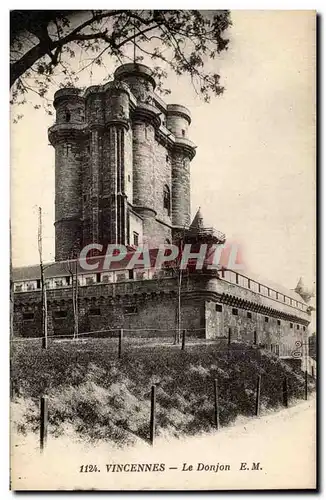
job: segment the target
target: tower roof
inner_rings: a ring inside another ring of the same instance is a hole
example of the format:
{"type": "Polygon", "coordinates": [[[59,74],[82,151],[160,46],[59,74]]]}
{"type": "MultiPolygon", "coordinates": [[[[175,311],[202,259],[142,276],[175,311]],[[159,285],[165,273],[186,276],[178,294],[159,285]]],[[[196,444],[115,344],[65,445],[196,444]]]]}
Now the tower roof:
{"type": "Polygon", "coordinates": [[[296,286],[295,291],[297,293],[307,302],[310,300],[313,295],[313,294],[304,284],[302,277],[301,276],[296,286]]]}
{"type": "Polygon", "coordinates": [[[199,207],[193,220],[191,224],[189,229],[195,230],[196,229],[204,229],[205,227],[203,219],[203,216],[201,212],[201,207],[199,207]]]}
{"type": "Polygon", "coordinates": [[[300,291],[304,290],[305,287],[304,286],[303,280],[301,276],[300,278],[297,285],[296,286],[295,291],[299,292],[300,291]]]}
{"type": "Polygon", "coordinates": [[[217,243],[224,243],[225,239],[225,234],[217,230],[213,227],[210,227],[205,224],[203,216],[200,207],[199,207],[193,220],[188,230],[187,234],[188,238],[200,240],[198,239],[207,239],[213,241],[217,243]]]}

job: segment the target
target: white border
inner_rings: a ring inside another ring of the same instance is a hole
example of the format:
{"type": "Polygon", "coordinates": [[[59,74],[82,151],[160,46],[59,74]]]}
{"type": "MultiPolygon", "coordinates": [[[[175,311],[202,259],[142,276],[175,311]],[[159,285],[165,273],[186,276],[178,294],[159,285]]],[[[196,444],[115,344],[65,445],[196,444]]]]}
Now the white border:
{"type": "MultiPolygon", "coordinates": [[[[9,386],[8,382],[9,374],[9,233],[9,147],[10,125],[8,103],[8,84],[9,80],[8,59],[9,23],[9,9],[66,9],[85,9],[90,7],[90,3],[83,0],[47,2],[35,1],[23,5],[15,0],[10,2],[3,1],[0,8],[1,36],[0,50],[1,64],[1,77],[0,81],[2,105],[1,109],[7,111],[2,113],[1,141],[2,145],[2,166],[0,187],[1,227],[1,244],[0,248],[1,262],[0,292],[1,302],[1,327],[2,343],[0,351],[1,382],[2,386],[1,394],[2,398],[0,449],[1,457],[0,493],[2,499],[10,498],[12,494],[8,491],[9,479],[9,426],[8,422],[9,408],[9,386]]],[[[139,1],[119,0],[119,8],[148,9],[154,8],[175,9],[206,9],[227,8],[231,10],[260,10],[264,9],[277,10],[315,10],[321,15],[325,13],[324,2],[320,1],[312,2],[301,0],[294,2],[289,0],[259,1],[242,2],[238,0],[229,0],[226,5],[219,6],[211,0],[203,0],[201,2],[166,0],[164,4],[146,0],[139,1]]],[[[325,229],[323,223],[325,219],[325,205],[322,200],[325,189],[325,177],[322,173],[323,167],[322,154],[320,154],[320,175],[319,179],[322,185],[320,189],[320,229],[325,229]]],[[[319,87],[321,92],[325,65],[322,34],[320,32],[320,42],[321,62],[319,87]]],[[[326,358],[325,343],[320,341],[324,332],[318,331],[318,336],[321,344],[320,357],[326,358]]],[[[325,276],[324,269],[319,268],[319,291],[324,283],[325,276]]],[[[108,8],[108,1],[99,0],[95,3],[97,9],[108,8]]],[[[322,129],[320,139],[320,153],[325,140],[325,130],[322,129]]],[[[326,310],[326,300],[324,296],[320,305],[320,310],[326,310]]],[[[323,458],[325,454],[321,453],[321,463],[324,469],[320,471],[323,478],[325,464],[323,458]]],[[[321,249],[325,247],[324,243],[325,231],[320,236],[321,249]]],[[[218,493],[219,498],[231,498],[237,494],[229,495],[218,493]]],[[[321,124],[325,104],[323,99],[323,106],[319,111],[321,124]]],[[[36,498],[49,498],[49,494],[41,493],[36,498]]],[[[69,493],[63,493],[60,498],[69,498],[69,493]]],[[[148,496],[140,493],[136,497],[148,498],[148,496]]],[[[277,494],[279,498],[286,498],[286,494],[277,494]]],[[[110,493],[110,498],[119,496],[115,493],[110,493]]],[[[325,416],[325,397],[322,412],[325,416]]],[[[202,498],[199,493],[191,497],[202,498]]],[[[324,20],[320,19],[320,29],[324,20]]],[[[262,493],[254,496],[258,499],[262,493]]],[[[37,496],[30,492],[29,496],[37,496]]],[[[295,438],[300,439],[300,435],[295,438]]],[[[184,492],[179,495],[184,496],[184,492]]]]}

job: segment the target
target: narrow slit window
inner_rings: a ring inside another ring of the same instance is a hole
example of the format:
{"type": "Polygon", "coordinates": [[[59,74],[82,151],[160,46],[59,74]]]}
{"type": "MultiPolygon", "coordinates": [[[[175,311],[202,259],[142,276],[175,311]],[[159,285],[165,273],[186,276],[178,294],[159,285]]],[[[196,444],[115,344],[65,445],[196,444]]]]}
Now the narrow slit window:
{"type": "Polygon", "coordinates": [[[165,185],[163,191],[163,206],[165,211],[167,212],[168,216],[170,216],[170,212],[171,210],[170,206],[171,204],[170,191],[169,186],[165,185]]]}
{"type": "Polygon", "coordinates": [[[100,308],[91,308],[89,311],[90,316],[99,316],[101,315],[101,311],[100,308]]]}
{"type": "Polygon", "coordinates": [[[54,311],[54,317],[57,319],[62,319],[67,317],[67,311],[65,310],[56,310],[58,311],[54,311]]]}
{"type": "Polygon", "coordinates": [[[34,320],[34,313],[32,312],[25,312],[27,313],[23,313],[23,320],[26,321],[30,321],[34,320]]]}
{"type": "Polygon", "coordinates": [[[125,314],[136,314],[137,312],[137,307],[135,306],[126,306],[124,309],[125,314]]]}

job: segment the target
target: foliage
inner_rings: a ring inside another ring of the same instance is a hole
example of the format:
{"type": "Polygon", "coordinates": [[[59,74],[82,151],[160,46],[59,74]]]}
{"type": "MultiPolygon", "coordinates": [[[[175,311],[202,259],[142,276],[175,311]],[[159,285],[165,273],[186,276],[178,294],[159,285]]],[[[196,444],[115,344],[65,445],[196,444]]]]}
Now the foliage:
{"type": "MultiPolygon", "coordinates": [[[[149,10],[135,11],[131,10],[63,11],[11,11],[11,25],[10,84],[12,88],[12,103],[25,104],[29,92],[34,92],[46,100],[49,87],[53,84],[61,86],[69,86],[77,84],[80,72],[88,68],[92,71],[97,66],[104,66],[107,56],[116,64],[131,61],[140,62],[147,56],[153,63],[154,76],[158,81],[158,90],[168,94],[168,89],[163,89],[163,81],[167,74],[162,65],[180,75],[185,73],[189,76],[196,91],[207,101],[211,95],[219,95],[224,90],[220,83],[220,74],[208,70],[208,63],[218,54],[227,49],[229,40],[223,36],[231,24],[230,11],[165,10],[149,10]],[[133,43],[136,54],[131,60],[128,51],[133,43]],[[79,58],[78,69],[73,69],[73,59],[79,58]]],[[[51,113],[49,105],[46,110],[51,113]]]]}

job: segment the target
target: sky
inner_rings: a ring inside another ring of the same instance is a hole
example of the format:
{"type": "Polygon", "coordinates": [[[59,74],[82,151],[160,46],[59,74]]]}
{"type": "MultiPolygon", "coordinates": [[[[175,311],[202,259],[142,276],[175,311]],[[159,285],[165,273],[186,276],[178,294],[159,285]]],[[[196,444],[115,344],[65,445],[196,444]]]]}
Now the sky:
{"type": "MultiPolygon", "coordinates": [[[[181,103],[191,110],[192,118],[189,136],[197,146],[197,153],[191,165],[191,202],[193,216],[200,205],[206,224],[226,233],[227,238],[238,241],[243,250],[247,267],[253,272],[293,289],[301,275],[310,288],[315,280],[315,17],[314,11],[266,11],[233,11],[229,49],[212,62],[212,68],[219,73],[226,90],[222,96],[212,98],[209,104],[203,102],[195,93],[188,79],[170,74],[167,83],[172,92],[165,100],[169,103],[181,103]]],[[[43,110],[35,110],[32,105],[39,104],[38,96],[30,96],[30,103],[18,110],[13,107],[12,116],[17,112],[24,112],[24,118],[16,124],[11,124],[11,213],[13,265],[19,266],[38,263],[37,236],[37,207],[42,206],[44,260],[54,260],[54,148],[48,143],[47,130],[53,123],[53,117],[47,116],[43,110]]],[[[92,76],[81,73],[81,85],[100,84],[107,75],[107,69],[100,68],[92,76]]],[[[107,60],[108,71],[115,70],[107,60]]]]}

